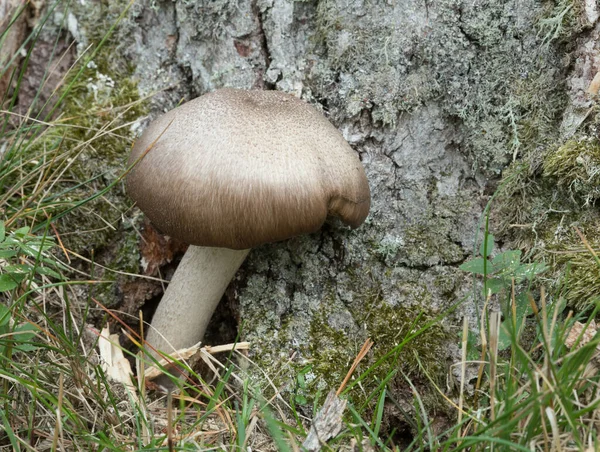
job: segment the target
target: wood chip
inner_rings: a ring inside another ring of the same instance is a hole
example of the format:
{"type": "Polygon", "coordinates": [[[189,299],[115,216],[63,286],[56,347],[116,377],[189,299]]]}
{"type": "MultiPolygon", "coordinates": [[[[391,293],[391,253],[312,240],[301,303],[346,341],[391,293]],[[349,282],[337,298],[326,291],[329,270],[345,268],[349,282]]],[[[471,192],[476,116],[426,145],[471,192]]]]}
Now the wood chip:
{"type": "MultiPolygon", "coordinates": [[[[569,333],[565,339],[565,345],[570,349],[574,347],[579,337],[580,338],[576,348],[579,349],[591,341],[595,336],[598,330],[598,326],[593,319],[586,328],[584,323],[575,322],[569,333]]],[[[589,378],[597,374],[600,367],[600,345],[598,345],[594,355],[587,364],[583,374],[584,378],[589,378]]]]}
{"type": "Polygon", "coordinates": [[[136,388],[132,383],[133,373],[129,362],[124,356],[122,348],[119,342],[119,335],[110,333],[108,324],[100,333],[98,344],[99,351],[102,362],[101,363],[102,368],[110,380],[122,383],[129,392],[134,395],[136,394],[136,388]]]}
{"type": "Polygon", "coordinates": [[[598,330],[595,320],[592,320],[584,331],[585,324],[580,322],[575,322],[565,340],[565,344],[569,349],[573,347],[580,336],[582,337],[576,348],[580,348],[591,341],[594,337],[598,330]]]}
{"type": "Polygon", "coordinates": [[[342,427],[342,418],[346,405],[346,401],[336,396],[335,391],[330,391],[325,401],[323,406],[317,414],[312,424],[308,435],[302,445],[303,449],[309,451],[319,451],[326,442],[340,432],[342,427]]]}

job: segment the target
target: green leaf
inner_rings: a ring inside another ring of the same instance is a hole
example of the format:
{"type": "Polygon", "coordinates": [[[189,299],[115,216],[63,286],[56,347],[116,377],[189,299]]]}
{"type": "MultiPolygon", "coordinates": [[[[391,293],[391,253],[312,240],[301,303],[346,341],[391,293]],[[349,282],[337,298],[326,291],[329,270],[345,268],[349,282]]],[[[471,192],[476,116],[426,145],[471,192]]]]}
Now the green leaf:
{"type": "Polygon", "coordinates": [[[61,275],[55,271],[47,267],[37,267],[36,269],[36,273],[43,275],[50,276],[57,279],[62,279],[61,275]]]}
{"type": "Polygon", "coordinates": [[[486,285],[486,289],[492,293],[493,294],[497,294],[501,292],[501,291],[506,288],[511,286],[510,285],[505,279],[497,278],[489,278],[486,285]]]}
{"type": "Polygon", "coordinates": [[[27,274],[31,272],[32,268],[30,265],[24,264],[16,264],[12,265],[8,265],[3,268],[3,270],[7,273],[12,275],[13,276],[17,276],[21,274],[27,274]]]}
{"type": "Polygon", "coordinates": [[[488,234],[485,238],[480,247],[480,252],[481,256],[485,257],[489,257],[491,254],[494,248],[494,237],[492,234],[488,234]],[[486,243],[487,245],[487,249],[485,249],[486,243]]]}
{"type": "Polygon", "coordinates": [[[295,395],[294,399],[297,405],[304,405],[308,403],[308,402],[305,396],[300,394],[296,394],[298,395],[295,395]]]}
{"type": "Polygon", "coordinates": [[[517,295],[515,300],[516,308],[515,306],[516,311],[517,319],[521,319],[533,314],[533,310],[527,292],[522,292],[517,295]]]}
{"type": "Polygon", "coordinates": [[[530,279],[537,275],[542,273],[547,270],[547,266],[542,263],[534,263],[530,264],[522,264],[516,269],[514,277],[519,281],[526,279],[530,279]]]}
{"type": "Polygon", "coordinates": [[[33,324],[25,323],[17,326],[13,331],[13,337],[14,349],[25,352],[28,351],[32,351],[38,348],[38,345],[31,343],[38,331],[39,333],[39,328],[33,324]]]}
{"type": "Polygon", "coordinates": [[[29,277],[30,273],[12,273],[8,274],[17,284],[19,284],[29,277]]]}
{"type": "MultiPolygon", "coordinates": [[[[459,268],[464,271],[470,273],[484,275],[484,259],[481,257],[477,257],[479,258],[472,259],[462,264],[459,268]]],[[[488,266],[487,272],[490,273],[490,266],[488,266]]]]}
{"type": "Polygon", "coordinates": [[[6,250],[0,250],[0,259],[5,259],[10,258],[16,256],[17,252],[14,250],[8,249],[4,249],[6,250]]]}
{"type": "Polygon", "coordinates": [[[6,236],[5,225],[3,221],[0,221],[0,242],[2,242],[5,240],[6,236]]]}
{"type": "Polygon", "coordinates": [[[505,350],[510,347],[512,343],[512,339],[510,331],[509,332],[510,325],[507,325],[507,322],[502,322],[500,326],[498,338],[498,350],[501,351],[505,350]]]}
{"type": "Polygon", "coordinates": [[[8,236],[7,235],[4,241],[4,246],[10,245],[11,246],[20,246],[20,240],[16,239],[12,234],[8,236]]]}
{"type": "Polygon", "coordinates": [[[511,333],[513,326],[516,326],[516,337],[518,342],[522,329],[528,315],[533,313],[527,294],[528,293],[519,293],[515,299],[515,311],[516,317],[513,321],[513,311],[511,307],[508,307],[508,311],[506,314],[506,320],[501,323],[498,343],[499,350],[504,350],[512,344],[512,337],[511,333]]]}
{"type": "Polygon", "coordinates": [[[28,235],[30,231],[30,227],[26,226],[13,231],[12,235],[16,236],[14,237],[22,238],[28,235]]]}
{"type": "MultiPolygon", "coordinates": [[[[480,358],[481,352],[479,345],[478,347],[479,336],[473,331],[469,330],[467,337],[467,360],[472,361],[476,360],[480,358]]],[[[462,339],[462,330],[460,333],[462,339]]]]}
{"type": "Polygon", "coordinates": [[[40,347],[32,342],[38,332],[40,331],[38,327],[32,324],[27,323],[16,326],[11,332],[7,323],[0,328],[2,336],[0,339],[0,353],[3,353],[6,347],[6,343],[12,342],[14,351],[26,352],[35,350],[40,347]]]}
{"type": "Polygon", "coordinates": [[[300,373],[299,373],[297,377],[297,383],[298,387],[302,389],[306,389],[306,382],[304,376],[304,374],[300,373]]]}
{"type": "Polygon", "coordinates": [[[504,274],[508,273],[509,274],[504,276],[513,276],[513,274],[516,270],[521,264],[520,260],[521,254],[521,250],[510,250],[499,254],[491,261],[496,271],[504,274]]]}
{"type": "Polygon", "coordinates": [[[17,287],[18,286],[18,282],[9,274],[3,274],[1,275],[0,276],[0,292],[4,292],[9,291],[17,287]]]}
{"type": "Polygon", "coordinates": [[[35,258],[41,253],[39,244],[33,243],[23,243],[21,244],[20,245],[20,249],[24,254],[29,256],[35,258]]]}
{"type": "Polygon", "coordinates": [[[52,268],[58,270],[69,270],[66,266],[61,263],[50,258],[42,257],[39,260],[39,262],[43,263],[52,268]]]}
{"type": "Polygon", "coordinates": [[[8,325],[9,322],[11,317],[11,313],[9,309],[9,308],[2,304],[0,304],[0,335],[5,333],[8,332],[4,330],[3,327],[8,325]]]}

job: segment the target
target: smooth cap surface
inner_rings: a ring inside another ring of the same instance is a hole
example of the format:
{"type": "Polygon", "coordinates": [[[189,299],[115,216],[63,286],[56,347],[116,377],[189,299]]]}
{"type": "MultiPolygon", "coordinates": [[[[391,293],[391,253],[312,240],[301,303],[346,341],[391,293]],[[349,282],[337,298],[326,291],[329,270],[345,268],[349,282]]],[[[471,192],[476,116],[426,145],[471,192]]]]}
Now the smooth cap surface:
{"type": "Polygon", "coordinates": [[[337,216],[352,227],[358,227],[367,216],[370,205],[369,186],[360,160],[338,131],[322,114],[306,103],[290,95],[275,91],[248,91],[232,89],[222,89],[187,102],[152,122],[135,144],[128,163],[139,161],[127,177],[127,192],[153,223],[165,233],[194,245],[243,249],[319,230],[328,215],[337,216]]]}

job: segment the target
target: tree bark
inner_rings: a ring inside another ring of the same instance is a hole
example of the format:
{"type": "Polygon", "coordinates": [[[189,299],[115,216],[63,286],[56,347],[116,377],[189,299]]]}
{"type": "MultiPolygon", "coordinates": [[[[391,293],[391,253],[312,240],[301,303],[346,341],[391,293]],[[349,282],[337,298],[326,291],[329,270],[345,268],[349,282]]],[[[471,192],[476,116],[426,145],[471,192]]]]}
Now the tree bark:
{"type": "MultiPolygon", "coordinates": [[[[365,224],[355,232],[332,221],[317,233],[253,249],[230,287],[229,298],[237,303],[242,339],[250,341],[253,355],[265,370],[275,370],[282,382],[310,362],[313,376],[331,386],[340,382],[366,336],[375,340],[374,357],[390,352],[409,332],[448,307],[460,304],[445,324],[406,345],[401,354],[402,371],[419,373],[415,355],[430,362],[427,368],[443,376],[459,341],[449,325],[465,314],[471,319],[471,327],[476,329],[477,309],[473,299],[460,303],[472,290],[472,280],[457,267],[477,251],[482,214],[507,165],[554,143],[571,127],[562,120],[565,109],[575,110],[564,86],[576,37],[598,27],[594,2],[586,2],[584,9],[569,9],[564,16],[549,2],[534,0],[473,0],[317,1],[261,0],[177,2],[172,1],[137,2],[128,15],[120,49],[132,64],[142,97],[151,94],[150,118],[177,105],[216,88],[276,89],[294,93],[319,108],[338,127],[364,163],[372,192],[372,210],[365,224]],[[559,16],[570,22],[555,22],[559,16]]],[[[587,69],[584,86],[596,72],[587,69]]]]}
{"type": "MultiPolygon", "coordinates": [[[[294,356],[297,363],[316,358],[315,368],[329,382],[338,381],[358,345],[369,335],[387,351],[407,328],[405,318],[422,309],[435,314],[460,300],[470,289],[469,280],[457,267],[475,252],[474,240],[483,210],[505,166],[524,151],[552,137],[533,137],[531,143],[520,143],[520,121],[544,115],[544,124],[533,124],[533,136],[557,123],[562,109],[563,49],[548,42],[539,27],[539,18],[552,13],[543,2],[532,0],[449,1],[437,2],[402,0],[390,2],[335,1],[295,2],[290,0],[232,2],[156,2],[152,8],[139,5],[136,13],[135,46],[130,49],[142,93],[161,92],[153,98],[153,114],[174,107],[181,98],[189,99],[223,86],[290,91],[321,109],[342,132],[365,164],[374,200],[368,222],[356,232],[332,223],[316,234],[252,250],[233,287],[239,304],[242,338],[252,342],[255,354],[266,367],[276,366],[282,354],[294,356]],[[539,108],[530,98],[544,92],[555,97],[539,108]],[[382,335],[381,324],[389,325],[392,330],[382,335]],[[341,356],[333,367],[326,364],[335,356],[341,356]]],[[[475,321],[475,304],[465,302],[458,311],[475,321]]]]}

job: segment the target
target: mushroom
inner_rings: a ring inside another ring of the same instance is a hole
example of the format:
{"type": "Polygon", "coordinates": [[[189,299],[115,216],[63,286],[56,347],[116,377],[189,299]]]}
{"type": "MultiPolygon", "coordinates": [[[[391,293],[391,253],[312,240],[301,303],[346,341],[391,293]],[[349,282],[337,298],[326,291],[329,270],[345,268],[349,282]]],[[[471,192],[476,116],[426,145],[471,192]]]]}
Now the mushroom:
{"type": "Polygon", "coordinates": [[[156,227],[168,235],[191,244],[178,267],[153,317],[147,339],[150,348],[167,353],[196,344],[202,339],[210,318],[230,281],[252,247],[319,230],[329,215],[337,217],[355,229],[366,219],[370,205],[369,186],[360,160],[338,131],[322,114],[306,103],[290,95],[275,91],[248,91],[236,89],[221,89],[188,102],[153,121],[134,145],[129,160],[133,167],[126,180],[128,194],[156,227]]]}

